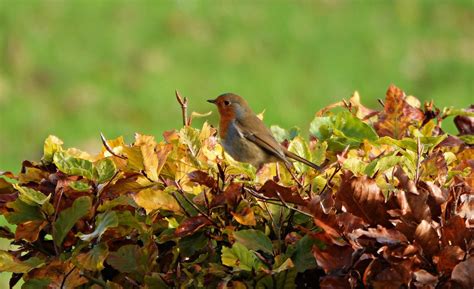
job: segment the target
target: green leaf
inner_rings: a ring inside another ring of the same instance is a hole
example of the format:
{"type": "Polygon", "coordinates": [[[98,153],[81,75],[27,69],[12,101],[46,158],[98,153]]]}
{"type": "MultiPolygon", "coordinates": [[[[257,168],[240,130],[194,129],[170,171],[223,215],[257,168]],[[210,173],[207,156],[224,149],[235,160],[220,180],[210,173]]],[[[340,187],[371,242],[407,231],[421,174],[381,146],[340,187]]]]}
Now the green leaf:
{"type": "Polygon", "coordinates": [[[227,247],[223,247],[222,250],[221,260],[223,265],[229,266],[235,268],[233,269],[238,269],[246,271],[258,270],[263,264],[256,256],[243,245],[237,242],[233,244],[232,248],[227,247]]]}
{"type": "Polygon", "coordinates": [[[53,158],[53,162],[59,170],[66,174],[71,175],[82,176],[90,180],[93,180],[94,174],[94,167],[92,162],[87,160],[73,157],[64,152],[56,152],[53,158]]]}
{"type": "Polygon", "coordinates": [[[276,125],[272,125],[270,128],[271,131],[276,140],[280,143],[284,141],[285,139],[289,139],[290,134],[289,133],[286,129],[282,128],[281,127],[276,125]]]}
{"type": "Polygon", "coordinates": [[[316,268],[317,264],[315,259],[311,251],[313,245],[318,245],[319,243],[318,241],[312,238],[308,235],[303,236],[295,245],[290,246],[287,253],[291,258],[298,272],[303,272],[309,269],[316,268]]]}
{"type": "Polygon", "coordinates": [[[160,274],[155,272],[153,274],[152,272],[150,277],[150,275],[145,276],[145,288],[150,289],[165,289],[170,288],[163,280],[160,276],[160,274]]]}
{"type": "Polygon", "coordinates": [[[19,193],[19,198],[24,202],[29,205],[40,205],[40,206],[49,201],[51,195],[47,196],[42,193],[42,192],[26,187],[20,186],[16,184],[13,184],[13,186],[19,193]]]}
{"type": "Polygon", "coordinates": [[[366,169],[367,165],[367,163],[366,163],[359,158],[355,157],[350,157],[346,159],[343,164],[343,168],[352,172],[357,175],[360,175],[364,173],[366,169]]]}
{"type": "Polygon", "coordinates": [[[143,247],[136,245],[129,244],[121,247],[115,252],[110,252],[106,260],[108,264],[117,270],[123,273],[138,273],[141,277],[148,271],[148,267],[151,261],[155,259],[157,254],[152,254],[143,247]]]}
{"type": "Polygon", "coordinates": [[[108,181],[115,175],[116,171],[116,167],[114,162],[109,158],[104,158],[94,163],[94,172],[95,179],[99,184],[104,183],[108,181]]]}
{"type": "Polygon", "coordinates": [[[83,196],[76,199],[71,207],[67,208],[60,212],[58,217],[53,226],[54,229],[53,234],[53,239],[56,245],[60,246],[67,234],[74,226],[76,222],[88,213],[91,208],[92,203],[90,198],[86,196],[83,196]]]}
{"type": "Polygon", "coordinates": [[[51,279],[47,278],[43,278],[39,279],[30,279],[26,281],[23,284],[21,288],[22,289],[46,289],[51,282],[51,279]]]}
{"type": "Polygon", "coordinates": [[[349,113],[351,112],[343,111],[334,115],[322,117],[315,117],[310,126],[310,133],[322,141],[326,140],[330,149],[338,151],[343,149],[347,146],[356,147],[366,139],[373,141],[379,138],[373,128],[366,123],[349,113]]]}
{"type": "Polygon", "coordinates": [[[244,245],[247,249],[256,251],[259,250],[269,254],[273,254],[273,250],[272,243],[268,236],[265,235],[262,231],[251,229],[247,230],[234,231],[233,235],[236,241],[244,245]]]}
{"type": "Polygon", "coordinates": [[[85,234],[79,233],[78,235],[81,240],[90,242],[92,240],[99,237],[99,241],[101,236],[108,228],[113,227],[117,227],[119,223],[119,221],[117,215],[115,211],[108,211],[106,212],[98,215],[96,221],[96,226],[95,230],[91,233],[89,234],[85,234]]]}
{"type": "Polygon", "coordinates": [[[192,256],[198,251],[204,248],[208,243],[208,239],[205,234],[203,232],[199,233],[188,236],[181,238],[178,239],[178,245],[180,252],[181,256],[187,257],[191,257],[192,256]]]}
{"type": "Polygon", "coordinates": [[[89,190],[90,189],[90,185],[82,181],[73,181],[69,183],[69,187],[70,187],[76,191],[80,192],[84,192],[89,190]]]}
{"type": "Polygon", "coordinates": [[[373,177],[376,172],[378,171],[383,172],[394,167],[403,161],[403,159],[401,156],[391,155],[392,156],[387,156],[376,159],[369,163],[365,170],[365,174],[370,177],[373,177]]]}
{"type": "Polygon", "coordinates": [[[56,137],[56,136],[51,135],[45,140],[44,147],[44,151],[42,159],[42,161],[48,164],[52,162],[53,161],[53,157],[56,152],[62,151],[62,147],[63,141],[56,137]]]}
{"type": "Polygon", "coordinates": [[[41,220],[45,220],[45,216],[41,212],[40,207],[36,206],[32,206],[27,204],[19,198],[13,202],[8,203],[7,206],[8,208],[13,209],[13,212],[9,212],[5,214],[5,217],[10,224],[18,224],[23,223],[29,221],[41,220]]]}
{"type": "Polygon", "coordinates": [[[462,141],[469,145],[473,145],[474,143],[474,135],[464,135],[459,137],[462,141]]]}
{"type": "Polygon", "coordinates": [[[100,244],[95,245],[91,250],[85,253],[79,254],[77,257],[77,261],[80,267],[90,271],[99,271],[105,268],[103,264],[109,253],[107,244],[103,243],[98,243],[100,244]]]}
{"type": "MultiPolygon", "coordinates": [[[[291,141],[289,145],[288,150],[296,154],[301,157],[306,159],[310,161],[312,160],[312,156],[307,143],[303,138],[298,136],[299,137],[296,137],[291,141]]],[[[306,172],[311,168],[306,165],[302,163],[298,162],[295,162],[294,165],[298,172],[302,173],[306,172]]]]}

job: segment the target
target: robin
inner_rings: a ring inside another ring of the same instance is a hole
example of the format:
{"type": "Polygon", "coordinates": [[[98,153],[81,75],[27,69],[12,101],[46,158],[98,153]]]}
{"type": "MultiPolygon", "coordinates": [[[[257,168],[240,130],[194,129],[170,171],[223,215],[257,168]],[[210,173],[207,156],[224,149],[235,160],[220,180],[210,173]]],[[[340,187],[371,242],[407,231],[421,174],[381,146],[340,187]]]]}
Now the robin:
{"type": "Polygon", "coordinates": [[[217,106],[220,116],[219,133],[224,150],[237,161],[249,163],[259,169],[266,163],[281,161],[290,172],[292,165],[289,159],[293,159],[303,163],[317,170],[321,170],[319,166],[289,151],[275,140],[271,132],[249,107],[247,102],[242,97],[232,93],[225,93],[212,100],[207,101],[217,106]]]}

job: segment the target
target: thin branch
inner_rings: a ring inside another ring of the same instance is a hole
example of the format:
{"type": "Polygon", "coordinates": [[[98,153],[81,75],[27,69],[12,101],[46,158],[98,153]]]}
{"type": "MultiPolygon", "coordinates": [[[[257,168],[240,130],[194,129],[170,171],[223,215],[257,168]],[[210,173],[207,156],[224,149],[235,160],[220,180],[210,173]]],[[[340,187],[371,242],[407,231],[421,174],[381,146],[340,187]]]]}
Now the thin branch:
{"type": "Polygon", "coordinates": [[[277,191],[275,191],[277,196],[278,196],[281,202],[283,203],[284,207],[289,208],[287,209],[293,210],[300,213],[310,217],[313,218],[313,215],[310,214],[298,209],[294,207],[289,206],[283,199],[281,196],[281,194],[277,191]]]}
{"type": "Polygon", "coordinates": [[[254,191],[248,188],[244,187],[244,191],[245,190],[253,196],[263,202],[276,205],[283,206],[291,210],[293,210],[300,213],[310,217],[314,217],[310,214],[305,212],[294,207],[289,206],[285,201],[282,202],[281,196],[277,191],[277,196],[279,196],[279,199],[275,199],[267,197],[263,195],[261,195],[254,191]]]}
{"type": "Polygon", "coordinates": [[[185,215],[190,218],[191,216],[191,215],[186,209],[181,202],[177,196],[175,192],[172,192],[171,194],[177,202],[178,204],[182,209],[185,215]]]}
{"type": "Polygon", "coordinates": [[[330,177],[321,191],[320,195],[322,195],[330,184],[335,175],[340,171],[342,167],[338,164],[337,163],[336,168],[333,173],[330,177]]]}
{"type": "Polygon", "coordinates": [[[183,198],[197,211],[212,223],[214,226],[219,227],[219,225],[207,214],[196,205],[193,201],[188,198],[178,182],[175,182],[176,185],[178,189],[178,191],[183,198]]]}
{"type": "Polygon", "coordinates": [[[188,126],[190,125],[190,121],[188,119],[187,111],[187,107],[188,101],[186,97],[181,97],[181,96],[177,90],[175,92],[176,98],[181,107],[183,124],[184,126],[188,126]]]}
{"type": "Polygon", "coordinates": [[[61,284],[60,289],[68,289],[64,287],[66,280],[69,276],[76,268],[76,266],[75,266],[66,274],[65,275],[63,279],[61,284]]]}
{"type": "Polygon", "coordinates": [[[108,152],[114,156],[125,160],[127,159],[127,157],[116,154],[113,150],[108,144],[106,139],[102,132],[100,134],[102,143],[108,152]]]}

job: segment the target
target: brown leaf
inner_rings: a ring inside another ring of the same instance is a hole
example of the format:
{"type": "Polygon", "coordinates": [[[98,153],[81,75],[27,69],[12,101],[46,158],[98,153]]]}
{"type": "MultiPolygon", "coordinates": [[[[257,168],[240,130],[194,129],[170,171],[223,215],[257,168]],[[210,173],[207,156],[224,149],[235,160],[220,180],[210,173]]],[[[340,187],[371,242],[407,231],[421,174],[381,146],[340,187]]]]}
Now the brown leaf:
{"type": "Polygon", "coordinates": [[[213,189],[217,188],[217,181],[207,173],[201,170],[196,170],[194,171],[189,173],[188,176],[189,180],[208,187],[209,188],[213,189]]]}
{"type": "Polygon", "coordinates": [[[450,245],[445,247],[440,251],[438,255],[433,257],[433,261],[436,265],[439,272],[449,273],[457,264],[463,260],[465,256],[465,252],[458,246],[452,246],[450,245]]]}
{"type": "Polygon", "coordinates": [[[445,225],[441,229],[441,240],[443,245],[456,245],[462,247],[464,247],[468,238],[470,233],[466,227],[464,219],[457,215],[448,220],[445,225]]]}
{"type": "Polygon", "coordinates": [[[466,289],[470,289],[474,288],[474,257],[470,256],[467,260],[456,265],[452,272],[451,276],[452,280],[456,282],[462,286],[466,289]]]}
{"type": "Polygon", "coordinates": [[[312,251],[313,254],[316,259],[318,265],[327,273],[336,270],[346,269],[350,267],[352,263],[352,255],[354,251],[350,246],[340,246],[332,244],[327,246],[324,250],[319,248],[318,246],[313,246],[312,251]]]}
{"type": "Polygon", "coordinates": [[[340,276],[328,275],[330,276],[325,276],[320,278],[319,288],[324,289],[344,289],[351,288],[351,286],[348,280],[348,276],[340,276]]]}
{"type": "Polygon", "coordinates": [[[369,228],[368,230],[358,229],[348,235],[355,240],[363,236],[376,239],[378,243],[391,245],[408,242],[407,237],[396,229],[387,229],[379,225],[375,228],[369,228]]]}
{"type": "Polygon", "coordinates": [[[182,237],[194,234],[197,231],[202,228],[212,224],[206,217],[202,216],[195,216],[184,220],[178,227],[175,231],[174,235],[177,237],[182,237]]]}
{"type": "MultiPolygon", "coordinates": [[[[474,134],[474,117],[464,116],[459,115],[454,118],[454,122],[458,130],[460,135],[470,135],[474,134]]],[[[469,108],[465,110],[469,112],[474,112],[474,104],[469,107],[469,108]]]]}
{"type": "Polygon", "coordinates": [[[15,234],[15,240],[22,240],[22,239],[26,240],[30,242],[35,242],[38,238],[40,231],[47,225],[47,221],[38,220],[34,220],[36,221],[29,221],[19,224],[16,229],[15,234]]]}
{"type": "Polygon", "coordinates": [[[384,109],[379,115],[379,120],[373,125],[380,137],[381,136],[388,136],[399,139],[407,135],[409,125],[415,122],[422,122],[424,118],[423,112],[419,109],[410,105],[406,100],[406,95],[402,90],[392,84],[387,90],[384,109]]]}
{"type": "Polygon", "coordinates": [[[422,191],[418,191],[415,184],[413,180],[409,179],[401,167],[397,166],[395,170],[394,175],[399,181],[399,188],[405,191],[406,203],[409,209],[408,213],[417,221],[420,222],[423,220],[431,220],[431,212],[429,207],[426,203],[428,198],[428,194],[422,191]]]}
{"type": "Polygon", "coordinates": [[[298,191],[293,188],[289,187],[285,187],[278,184],[272,180],[267,180],[263,186],[257,192],[267,197],[272,198],[279,199],[279,198],[276,192],[278,192],[283,200],[288,203],[291,203],[299,205],[305,205],[308,203],[299,195],[298,191]]]}
{"type": "Polygon", "coordinates": [[[81,275],[81,270],[69,261],[65,261],[56,259],[43,266],[43,267],[31,270],[27,275],[27,279],[44,279],[48,278],[50,281],[48,288],[56,289],[65,288],[76,288],[84,284],[88,283],[88,279],[87,279],[81,275]]]}
{"type": "Polygon", "coordinates": [[[414,272],[413,273],[415,281],[414,283],[416,287],[417,288],[430,289],[434,289],[438,282],[438,277],[434,275],[433,275],[425,270],[421,269],[414,272]]]}
{"type": "Polygon", "coordinates": [[[212,207],[226,203],[232,208],[236,207],[238,204],[241,198],[242,192],[242,184],[240,183],[231,183],[225,190],[224,192],[214,197],[211,203],[211,207],[212,207]]]}
{"type": "Polygon", "coordinates": [[[335,198],[342,202],[347,211],[363,219],[372,225],[381,224],[385,226],[392,226],[388,221],[388,216],[384,207],[385,199],[380,189],[377,185],[374,179],[368,178],[367,176],[357,177],[353,176],[351,172],[345,170],[342,176],[342,182],[335,198]]]}
{"type": "Polygon", "coordinates": [[[414,237],[416,241],[421,247],[424,253],[427,253],[428,255],[432,255],[436,254],[439,250],[439,238],[437,233],[430,223],[424,220],[417,226],[414,237]]]}

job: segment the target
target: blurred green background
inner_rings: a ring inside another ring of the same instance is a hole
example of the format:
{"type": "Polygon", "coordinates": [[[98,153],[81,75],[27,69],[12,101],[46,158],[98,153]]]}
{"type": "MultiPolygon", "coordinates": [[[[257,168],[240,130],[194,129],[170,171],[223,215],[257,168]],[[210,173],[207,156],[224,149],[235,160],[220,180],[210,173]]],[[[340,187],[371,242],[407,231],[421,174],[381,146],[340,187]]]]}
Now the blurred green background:
{"type": "Polygon", "coordinates": [[[393,83],[423,100],[433,99],[438,106],[466,107],[473,102],[474,78],[474,1],[302,1],[298,4],[294,1],[201,1],[191,0],[169,1],[28,1],[0,0],[0,170],[18,172],[23,159],[37,160],[41,157],[43,140],[50,134],[58,135],[68,145],[92,152],[100,151],[99,131],[111,139],[123,134],[130,141],[134,132],[153,134],[160,140],[162,131],[181,127],[180,111],[174,97],[175,88],[190,99],[190,110],[205,112],[213,110],[214,114],[206,119],[217,125],[216,109],[204,101],[225,92],[235,92],[247,98],[256,112],[266,109],[265,122],[286,127],[298,126],[306,130],[316,111],[331,103],[350,96],[355,89],[359,91],[365,104],[378,108],[376,98],[383,98],[389,84],[393,83]]]}

